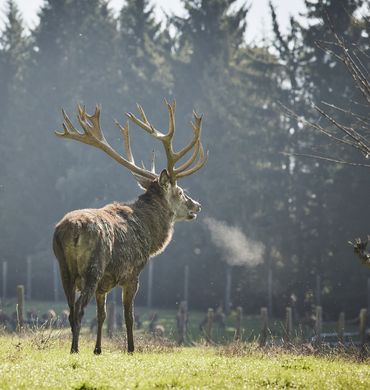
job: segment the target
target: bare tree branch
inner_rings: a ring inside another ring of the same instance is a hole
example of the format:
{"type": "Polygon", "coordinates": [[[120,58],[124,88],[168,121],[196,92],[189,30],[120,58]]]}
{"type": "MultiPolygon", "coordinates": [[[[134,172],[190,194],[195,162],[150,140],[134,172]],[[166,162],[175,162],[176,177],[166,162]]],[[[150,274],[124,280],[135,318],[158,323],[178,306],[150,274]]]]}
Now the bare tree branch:
{"type": "Polygon", "coordinates": [[[321,160],[334,163],[353,166],[360,167],[370,168],[370,164],[365,164],[361,163],[351,162],[345,160],[341,160],[323,156],[318,155],[301,153],[289,152],[281,152],[281,154],[288,156],[293,156],[310,158],[318,160],[321,160]]]}

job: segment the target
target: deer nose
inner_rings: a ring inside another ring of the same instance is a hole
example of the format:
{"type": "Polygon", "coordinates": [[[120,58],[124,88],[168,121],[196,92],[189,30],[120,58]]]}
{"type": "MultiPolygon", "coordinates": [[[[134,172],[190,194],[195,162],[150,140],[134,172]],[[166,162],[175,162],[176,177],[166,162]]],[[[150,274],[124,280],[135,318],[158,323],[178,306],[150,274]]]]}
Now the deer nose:
{"type": "Polygon", "coordinates": [[[200,212],[201,210],[201,204],[197,202],[193,202],[195,203],[196,212],[200,212]]]}

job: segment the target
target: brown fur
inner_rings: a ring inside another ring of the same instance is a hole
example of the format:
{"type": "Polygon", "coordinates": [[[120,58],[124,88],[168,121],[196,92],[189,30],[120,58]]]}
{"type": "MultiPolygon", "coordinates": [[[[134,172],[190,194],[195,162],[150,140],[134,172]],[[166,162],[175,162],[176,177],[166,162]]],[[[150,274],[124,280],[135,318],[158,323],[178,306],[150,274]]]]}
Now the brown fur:
{"type": "Polygon", "coordinates": [[[84,308],[95,293],[97,305],[98,331],[95,353],[101,353],[101,337],[102,327],[106,314],[106,297],[108,292],[117,285],[122,286],[129,352],[134,352],[134,347],[132,330],[133,324],[133,301],[138,288],[139,275],[150,257],[162,252],[170,241],[172,236],[174,223],[178,220],[193,219],[196,212],[200,211],[200,205],[184,194],[180,188],[170,183],[161,175],[160,179],[152,182],[144,194],[131,204],[119,203],[109,204],[102,208],[78,210],[67,213],[61,221],[56,225],[53,242],[53,248],[60,267],[62,282],[70,310],[69,319],[73,335],[71,352],[78,352],[78,340],[84,308]],[[75,300],[76,289],[81,291],[79,298],[75,300]]]}

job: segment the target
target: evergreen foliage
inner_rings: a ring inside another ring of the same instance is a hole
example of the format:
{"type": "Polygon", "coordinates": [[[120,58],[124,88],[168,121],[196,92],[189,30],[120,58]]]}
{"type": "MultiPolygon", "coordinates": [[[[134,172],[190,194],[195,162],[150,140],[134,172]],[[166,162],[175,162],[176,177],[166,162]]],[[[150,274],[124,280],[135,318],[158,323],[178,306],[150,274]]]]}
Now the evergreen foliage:
{"type": "MultiPolygon", "coordinates": [[[[0,33],[0,260],[8,261],[10,278],[8,287],[24,282],[26,257],[31,255],[35,263],[34,296],[45,299],[52,290],[51,272],[53,259],[50,239],[54,224],[66,212],[75,208],[98,207],[114,200],[128,200],[140,193],[130,174],[98,152],[77,144],[59,141],[52,133],[61,126],[61,106],[71,113],[79,101],[92,111],[96,103],[103,104],[102,122],[111,143],[120,149],[119,132],[114,127],[114,119],[122,120],[125,111],[133,111],[139,102],[157,127],[167,127],[167,121],[163,98],[177,98],[177,133],[179,146],[190,138],[190,121],[193,108],[204,114],[203,138],[210,152],[208,165],[185,183],[201,201],[204,215],[240,227],[249,238],[262,242],[266,246],[264,262],[256,267],[234,267],[232,297],[234,306],[242,305],[246,312],[256,312],[267,303],[267,273],[273,271],[274,314],[281,314],[294,294],[300,316],[309,315],[313,303],[316,276],[321,275],[322,302],[328,315],[336,316],[339,310],[347,310],[350,316],[366,303],[366,270],[357,262],[347,241],[369,233],[367,213],[368,201],[369,171],[324,163],[280,154],[304,150],[327,152],[334,147],[294,117],[285,116],[278,102],[311,121],[322,121],[310,104],[324,101],[351,110],[353,101],[361,102],[354,109],[366,114],[360,95],[345,67],[318,46],[317,42],[333,43],[333,31],[365,53],[364,62],[369,60],[369,21],[361,0],[340,0],[306,1],[305,24],[292,18],[288,34],[281,33],[273,3],[270,7],[274,39],[257,45],[248,45],[247,5],[237,6],[236,0],[184,0],[185,16],[170,15],[165,25],[155,20],[154,3],[147,0],[126,0],[117,18],[113,15],[108,2],[101,0],[46,0],[40,10],[38,26],[27,35],[15,1],[9,0],[4,14],[5,26],[0,33]]],[[[198,222],[177,226],[172,246],[155,262],[154,305],[173,306],[182,299],[184,265],[190,266],[190,307],[202,308],[218,305],[224,298],[225,264],[222,253],[212,242],[200,215],[198,222]]],[[[134,153],[146,162],[153,146],[146,135],[132,129],[134,153]]],[[[143,273],[139,303],[145,303],[147,274],[143,273]]],[[[352,152],[338,147],[337,152],[345,159],[353,158],[352,152]]],[[[347,115],[337,113],[346,124],[351,122],[347,115]]],[[[165,157],[158,152],[159,167],[165,157]]]]}

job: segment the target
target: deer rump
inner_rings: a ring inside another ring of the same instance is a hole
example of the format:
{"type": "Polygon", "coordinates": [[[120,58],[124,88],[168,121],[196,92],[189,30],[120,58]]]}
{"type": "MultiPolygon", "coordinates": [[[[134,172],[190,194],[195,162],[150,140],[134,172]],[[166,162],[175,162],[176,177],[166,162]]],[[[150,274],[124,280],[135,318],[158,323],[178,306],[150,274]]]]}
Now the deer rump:
{"type": "Polygon", "coordinates": [[[64,263],[65,277],[71,279],[68,284],[72,284],[80,291],[86,286],[88,277],[99,281],[96,287],[101,293],[107,292],[116,285],[125,283],[120,277],[121,273],[130,277],[134,273],[135,263],[142,263],[140,253],[128,239],[127,233],[132,227],[129,220],[119,215],[111,216],[104,207],[103,209],[93,209],[79,210],[68,213],[56,227],[54,238],[54,251],[59,263],[64,263]],[[114,262],[115,258],[124,258],[125,262],[114,262]]]}

